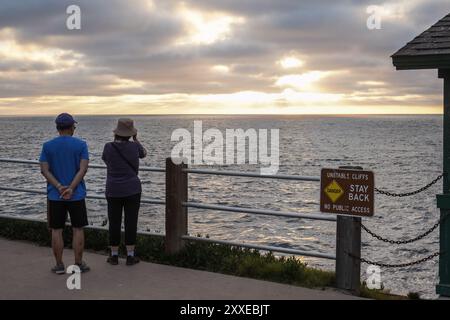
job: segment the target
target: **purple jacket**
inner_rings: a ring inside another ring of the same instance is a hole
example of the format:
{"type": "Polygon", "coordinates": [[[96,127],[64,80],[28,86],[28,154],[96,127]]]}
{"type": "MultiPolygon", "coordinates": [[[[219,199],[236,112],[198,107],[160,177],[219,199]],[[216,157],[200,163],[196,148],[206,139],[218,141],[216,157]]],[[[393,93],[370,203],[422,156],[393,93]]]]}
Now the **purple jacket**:
{"type": "Polygon", "coordinates": [[[138,142],[125,141],[123,142],[113,142],[107,143],[104,147],[102,158],[107,167],[106,192],[106,197],[111,197],[115,198],[126,197],[137,194],[142,193],[141,183],[137,173],[139,169],[139,159],[146,157],[146,149],[138,142]],[[124,160],[117,150],[114,148],[113,144],[118,148],[121,153],[128,161],[124,160]]]}

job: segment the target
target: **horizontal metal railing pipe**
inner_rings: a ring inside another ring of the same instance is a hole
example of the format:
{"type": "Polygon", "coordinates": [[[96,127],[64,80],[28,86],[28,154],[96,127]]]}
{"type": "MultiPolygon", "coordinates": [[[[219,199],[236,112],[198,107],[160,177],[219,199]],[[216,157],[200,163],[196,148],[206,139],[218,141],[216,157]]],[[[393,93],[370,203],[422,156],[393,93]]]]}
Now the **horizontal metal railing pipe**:
{"type": "MultiPolygon", "coordinates": [[[[19,192],[24,193],[39,194],[46,195],[47,193],[48,192],[42,190],[28,189],[19,188],[7,187],[1,187],[0,185],[0,191],[4,191],[19,192]]],[[[141,199],[141,203],[152,204],[161,205],[165,205],[165,201],[164,200],[156,199],[141,199]]],[[[86,198],[89,199],[105,200],[105,196],[88,195],[86,198]]]]}
{"type": "Polygon", "coordinates": [[[254,214],[261,215],[266,215],[284,217],[305,219],[326,221],[330,221],[334,222],[337,221],[336,216],[321,214],[305,214],[285,212],[273,210],[255,209],[240,207],[225,206],[221,205],[205,204],[194,202],[183,202],[183,206],[191,208],[206,209],[221,211],[233,212],[254,214]]]}
{"type": "Polygon", "coordinates": [[[317,252],[286,248],[274,246],[255,245],[230,241],[221,240],[206,238],[191,236],[183,236],[183,240],[200,241],[214,243],[227,245],[239,247],[243,247],[253,249],[265,251],[269,251],[296,255],[313,257],[326,259],[337,260],[335,255],[317,252]]]}
{"type": "MultiPolygon", "coordinates": [[[[25,164],[38,165],[40,161],[32,160],[13,159],[5,158],[0,158],[0,162],[7,163],[25,164]]],[[[140,171],[157,172],[165,172],[165,168],[153,167],[149,167],[143,166],[139,168],[140,171]]],[[[89,164],[89,168],[98,169],[106,169],[106,165],[93,164],[89,164]]]]}
{"type": "MultiPolygon", "coordinates": [[[[226,176],[245,177],[260,178],[269,179],[290,180],[297,181],[320,182],[320,177],[308,176],[286,175],[281,174],[273,175],[262,175],[258,173],[247,172],[233,171],[218,170],[196,169],[186,169],[182,171],[193,174],[216,175],[226,176]]],[[[34,165],[38,165],[40,161],[32,160],[15,159],[5,158],[0,158],[0,162],[6,163],[29,164],[34,165]]],[[[165,168],[155,167],[149,167],[143,166],[139,168],[141,171],[156,172],[165,172],[165,168]]],[[[105,165],[94,164],[90,164],[89,167],[95,169],[106,169],[105,165]]]]}
{"type": "Polygon", "coordinates": [[[299,181],[320,182],[320,177],[308,176],[286,175],[281,174],[271,175],[264,175],[257,173],[246,172],[232,171],[218,170],[196,169],[184,169],[183,171],[187,173],[197,174],[214,175],[230,176],[243,177],[264,178],[271,179],[290,180],[299,181]]]}

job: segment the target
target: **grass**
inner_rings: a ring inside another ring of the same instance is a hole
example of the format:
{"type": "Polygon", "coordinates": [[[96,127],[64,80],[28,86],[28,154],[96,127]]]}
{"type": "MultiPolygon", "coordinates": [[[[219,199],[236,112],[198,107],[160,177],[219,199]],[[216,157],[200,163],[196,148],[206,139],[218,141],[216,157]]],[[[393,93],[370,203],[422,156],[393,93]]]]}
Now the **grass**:
{"type": "MultiPolygon", "coordinates": [[[[204,242],[188,241],[182,251],[175,255],[167,255],[164,250],[164,237],[138,234],[136,250],[143,261],[226,274],[288,284],[310,288],[326,288],[335,286],[335,273],[310,267],[304,262],[294,257],[276,257],[271,253],[263,254],[256,250],[204,242]]],[[[23,240],[33,242],[46,247],[51,245],[50,233],[45,222],[17,220],[9,218],[0,217],[0,237],[16,240],[23,240]]],[[[108,245],[108,234],[106,230],[85,228],[85,245],[86,249],[106,254],[108,245]]],[[[409,299],[417,299],[418,295],[412,293],[407,297],[393,295],[383,288],[379,290],[370,290],[364,282],[360,289],[360,296],[365,298],[389,300],[409,299]]],[[[64,235],[65,246],[70,248],[72,233],[70,228],[66,228],[64,235]]],[[[121,252],[125,253],[125,248],[121,247],[121,252]]]]}
{"type": "Polygon", "coordinates": [[[245,249],[223,245],[207,243],[188,242],[184,250],[175,256],[170,256],[164,261],[159,260],[153,262],[165,263],[182,267],[191,268],[232,275],[295,285],[311,288],[334,286],[335,280],[334,273],[309,267],[302,261],[293,257],[275,257],[272,253],[262,254],[255,250],[245,249]]]}

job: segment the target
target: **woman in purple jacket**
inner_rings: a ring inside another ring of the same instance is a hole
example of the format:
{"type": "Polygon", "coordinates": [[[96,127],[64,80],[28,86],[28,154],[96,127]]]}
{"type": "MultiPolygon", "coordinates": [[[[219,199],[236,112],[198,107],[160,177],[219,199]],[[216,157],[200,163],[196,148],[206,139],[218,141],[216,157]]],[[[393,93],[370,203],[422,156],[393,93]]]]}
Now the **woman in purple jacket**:
{"type": "Polygon", "coordinates": [[[111,253],[107,260],[107,262],[113,265],[118,265],[118,251],[120,243],[121,235],[122,212],[124,212],[125,236],[125,243],[127,250],[127,256],[126,265],[134,265],[140,261],[134,254],[136,240],[138,216],[142,190],[140,180],[138,176],[139,166],[139,159],[145,158],[147,153],[145,149],[137,139],[137,132],[132,119],[123,118],[118,120],[117,128],[113,131],[115,135],[113,142],[107,143],[104,147],[102,158],[107,167],[106,192],[108,207],[109,231],[109,237],[111,253]],[[132,136],[134,141],[129,141],[132,136]]]}

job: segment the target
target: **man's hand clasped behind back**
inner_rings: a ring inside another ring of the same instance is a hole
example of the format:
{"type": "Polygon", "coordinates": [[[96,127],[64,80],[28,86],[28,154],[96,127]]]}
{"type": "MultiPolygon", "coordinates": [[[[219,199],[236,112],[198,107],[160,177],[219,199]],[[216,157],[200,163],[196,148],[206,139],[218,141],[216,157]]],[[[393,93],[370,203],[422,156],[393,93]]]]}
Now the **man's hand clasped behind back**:
{"type": "Polygon", "coordinates": [[[73,189],[67,186],[59,185],[58,184],[57,188],[60,194],[60,198],[64,199],[65,200],[70,200],[72,197],[73,193],[73,189]]]}
{"type": "Polygon", "coordinates": [[[73,193],[73,189],[69,187],[65,187],[67,188],[61,193],[61,197],[65,200],[70,200],[72,197],[73,193]]]}

